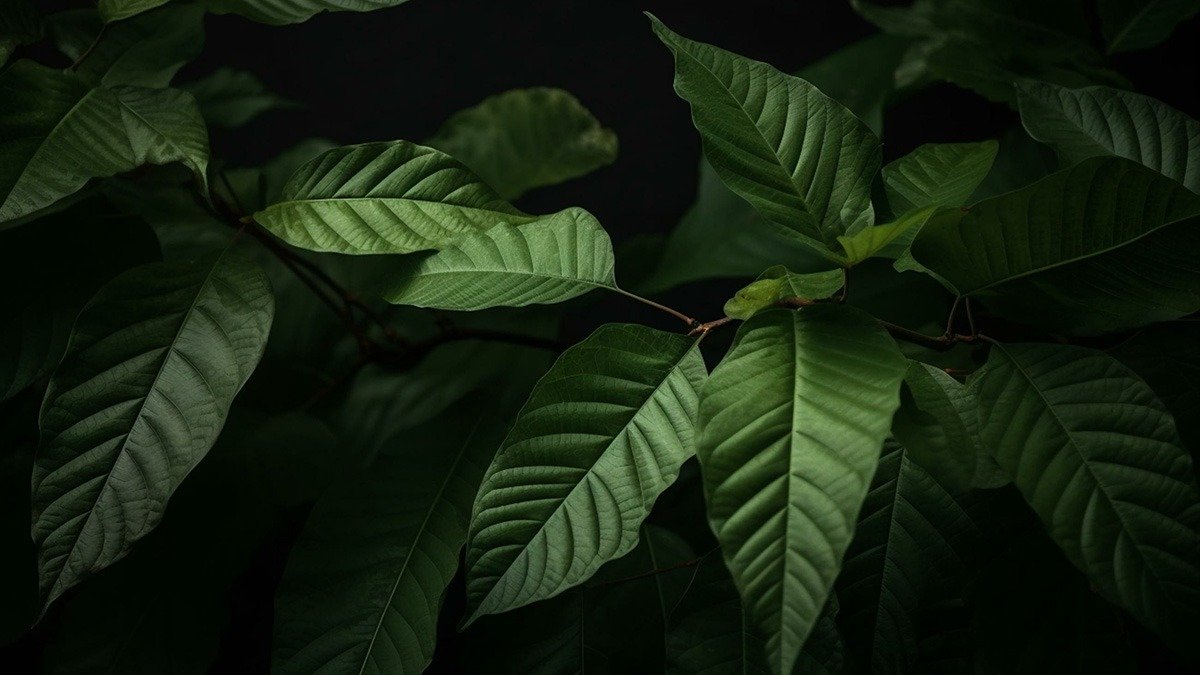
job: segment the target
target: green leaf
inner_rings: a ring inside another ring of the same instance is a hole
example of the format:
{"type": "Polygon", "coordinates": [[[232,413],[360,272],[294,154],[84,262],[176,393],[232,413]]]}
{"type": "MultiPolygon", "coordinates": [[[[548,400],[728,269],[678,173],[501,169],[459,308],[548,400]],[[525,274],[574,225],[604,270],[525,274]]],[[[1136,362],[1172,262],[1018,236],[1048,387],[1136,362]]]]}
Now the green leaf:
{"type": "Polygon", "coordinates": [[[407,0],[205,0],[205,4],[210,11],[218,14],[235,13],[258,22],[275,25],[282,25],[304,22],[318,13],[344,11],[363,12],[392,7],[402,4],[407,0]]]}
{"type": "Polygon", "coordinates": [[[1020,190],[979,202],[965,214],[957,210],[938,213],[926,224],[911,247],[913,257],[960,294],[980,297],[996,314],[1074,333],[1095,333],[1177,318],[1200,309],[1200,270],[1192,253],[1200,243],[1200,199],[1177,183],[1126,159],[1108,157],[1091,159],[1020,190]]]}
{"type": "Polygon", "coordinates": [[[905,448],[890,442],[884,449],[872,486],[864,501],[853,543],[847,552],[837,587],[841,610],[838,619],[853,650],[871,664],[871,673],[896,673],[908,671],[917,658],[920,611],[931,602],[959,591],[967,579],[961,553],[971,548],[980,534],[965,505],[962,493],[946,489],[909,456],[905,448]]]}
{"type": "Polygon", "coordinates": [[[479,104],[454,114],[427,144],[453,156],[467,166],[506,199],[515,199],[532,188],[556,184],[587,174],[616,160],[618,145],[616,135],[605,127],[571,94],[560,89],[542,87],[511,90],[488,98],[479,104]]]}
{"type": "Polygon", "coordinates": [[[579,208],[569,208],[549,218],[520,226],[502,224],[451,242],[438,252],[423,256],[406,256],[388,270],[381,297],[391,303],[467,311],[499,306],[520,306],[561,302],[598,288],[615,289],[613,250],[608,235],[591,214],[579,208]]]}
{"type": "Polygon", "coordinates": [[[845,252],[847,265],[855,265],[877,255],[896,258],[904,255],[918,232],[936,211],[937,207],[929,206],[908,212],[891,222],[866,228],[850,236],[839,236],[838,240],[845,252]]]}
{"type": "Polygon", "coordinates": [[[1200,462],[1200,326],[1192,322],[1151,326],[1121,344],[1109,353],[1136,372],[1153,390],[1171,412],[1185,446],[1191,451],[1194,462],[1200,462]]]}
{"type": "Polygon", "coordinates": [[[886,165],[883,169],[883,179],[889,204],[897,214],[928,206],[956,207],[965,205],[991,169],[1000,145],[994,139],[975,143],[924,144],[909,154],[886,165]]]}
{"type": "Polygon", "coordinates": [[[509,204],[459,162],[437,150],[403,141],[341,147],[329,150],[298,169],[285,186],[281,200],[254,214],[255,220],[288,243],[311,250],[355,254],[403,253],[440,248],[462,234],[485,230],[500,223],[519,225],[537,220],[509,204]]]}
{"type": "Polygon", "coordinates": [[[1054,152],[1045,146],[1031,139],[1021,126],[1014,126],[1004,133],[999,140],[999,149],[990,171],[972,197],[972,201],[977,201],[1022,188],[1050,174],[1059,168],[1054,152]]]}
{"type": "Polygon", "coordinates": [[[1098,7],[1102,29],[1110,54],[1149,48],[1164,42],[1179,24],[1194,16],[1200,9],[1200,3],[1195,0],[1099,0],[1098,7]]]}
{"type": "Polygon", "coordinates": [[[757,635],[766,641],[770,672],[789,673],[820,614],[838,572],[879,457],[879,452],[897,405],[906,363],[889,336],[865,313],[843,305],[816,305],[797,312],[778,309],[757,314],[740,328],[733,347],[703,388],[700,405],[698,454],[703,472],[709,518],[757,635]]]}
{"type": "Polygon", "coordinates": [[[840,270],[802,274],[791,273],[785,266],[777,265],[765,270],[755,282],[738,291],[735,296],[725,303],[724,310],[726,315],[733,318],[746,319],[758,312],[771,307],[784,298],[796,297],[812,300],[825,299],[833,296],[844,285],[844,272],[840,270]]]}
{"type": "Polygon", "coordinates": [[[45,207],[83,187],[89,179],[112,176],[147,163],[158,164],[182,161],[203,181],[207,169],[208,143],[206,130],[190,94],[170,89],[155,90],[137,87],[91,88],[77,75],[48,68],[21,60],[0,73],[0,138],[0,196],[0,221],[11,220],[45,207]]]}
{"type": "Polygon", "coordinates": [[[59,49],[71,60],[83,59],[75,71],[91,83],[111,86],[124,84],[157,88],[166,87],[180,68],[198,56],[204,44],[203,8],[193,5],[181,4],[164,8],[115,25],[106,26],[98,13],[92,10],[74,10],[53,15],[50,19],[51,32],[59,49]]]}
{"type": "Polygon", "coordinates": [[[299,107],[295,102],[272,93],[251,73],[229,68],[220,68],[202,79],[183,85],[182,89],[192,94],[205,121],[211,126],[226,128],[240,128],[263,113],[273,110],[291,109],[299,107]]]}
{"type": "Polygon", "coordinates": [[[1032,137],[1053,147],[1067,166],[1095,156],[1117,155],[1135,161],[1181,183],[1193,192],[1200,193],[1200,123],[1175,109],[1147,96],[1105,87],[1069,89],[1042,82],[1024,82],[1018,84],[1020,110],[1024,126],[1032,137]]]}
{"type": "Polygon", "coordinates": [[[344,672],[423,672],[433,655],[438,613],[445,592],[458,567],[459,552],[466,539],[471,506],[484,471],[505,434],[516,406],[492,393],[463,400],[462,405],[409,434],[395,437],[368,471],[335,485],[317,503],[288,561],[277,599],[274,650],[275,669],[283,673],[344,672]]]}
{"type": "Polygon", "coordinates": [[[808,248],[795,246],[793,240],[767,221],[749,204],[726,186],[706,160],[701,160],[697,200],[670,234],[657,267],[653,274],[638,287],[641,292],[652,293],[678,285],[709,278],[750,277],[767,267],[780,264],[803,273],[828,269],[832,263],[808,248]],[[721,247],[711,246],[712,241],[721,241],[721,247]]]}
{"type": "Polygon", "coordinates": [[[0,287],[21,290],[7,293],[0,301],[0,315],[5,318],[0,331],[0,401],[8,399],[53,370],[65,351],[73,322],[83,306],[102,285],[125,269],[159,259],[158,244],[152,231],[137,218],[118,213],[102,200],[85,200],[77,205],[20,227],[0,232],[0,287]]]}
{"type": "Polygon", "coordinates": [[[170,0],[98,0],[98,8],[100,15],[105,22],[115,22],[132,17],[167,3],[170,0]]]}
{"type": "Polygon", "coordinates": [[[905,448],[906,452],[943,485],[960,491],[975,487],[999,487],[990,459],[983,450],[978,437],[978,401],[974,388],[960,383],[943,370],[920,362],[910,360],[900,407],[892,422],[892,434],[905,448]]]}
{"type": "Polygon", "coordinates": [[[673,52],[676,62],[675,91],[691,105],[693,120],[701,136],[706,157],[729,187],[748,201],[785,234],[811,247],[830,260],[841,262],[836,236],[851,234],[872,224],[874,214],[870,199],[871,181],[881,162],[880,143],[868,127],[851,112],[803,80],[785,74],[768,65],[675,34],[651,16],[655,33],[673,52]]]}
{"type": "Polygon", "coordinates": [[[979,386],[982,442],[1013,481],[1070,561],[1085,573],[1104,598],[1124,608],[1184,654],[1197,654],[1193,631],[1200,621],[1200,499],[1190,458],[1181,446],[1170,414],[1139,377],[1105,353],[1076,346],[1038,344],[994,345],[979,386]]]}
{"type": "Polygon", "coordinates": [[[591,577],[601,565],[634,549],[639,528],[658,495],[676,479],[681,464],[694,453],[694,423],[697,393],[707,374],[695,340],[634,325],[609,324],[565,352],[535,388],[485,476],[474,506],[467,555],[468,624],[483,615],[502,612],[559,594],[591,577]]]}
{"type": "Polygon", "coordinates": [[[34,42],[40,39],[43,33],[43,21],[37,10],[29,0],[7,0],[0,4],[0,68],[4,65],[12,53],[18,46],[34,42]]]}
{"type": "Polygon", "coordinates": [[[270,289],[262,272],[229,252],[207,266],[158,263],[129,270],[105,286],[77,318],[67,353],[51,380],[41,415],[42,440],[33,476],[34,538],[39,545],[40,581],[44,606],[91,574],[115,562],[156,525],[173,490],[209,450],[220,431],[233,398],[252,372],[265,346],[273,309],[270,289]]]}
{"type": "Polygon", "coordinates": [[[876,135],[881,134],[884,107],[896,90],[896,72],[911,44],[911,40],[891,35],[877,34],[851,44],[804,68],[797,75],[851,111],[866,123],[876,135]]]}

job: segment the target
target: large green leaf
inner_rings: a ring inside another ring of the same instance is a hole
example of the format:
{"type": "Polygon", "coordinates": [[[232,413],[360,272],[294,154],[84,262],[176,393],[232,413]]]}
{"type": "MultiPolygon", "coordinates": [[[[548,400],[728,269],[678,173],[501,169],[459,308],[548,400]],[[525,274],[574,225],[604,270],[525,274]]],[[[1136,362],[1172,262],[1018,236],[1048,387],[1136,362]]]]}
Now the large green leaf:
{"type": "Polygon", "coordinates": [[[43,208],[83,187],[89,179],[116,175],[145,163],[162,164],[178,161],[185,163],[203,180],[207,170],[208,144],[206,129],[190,95],[176,90],[132,87],[92,88],[77,74],[50,69],[27,61],[19,61],[0,73],[0,152],[0,221],[11,220],[43,208]]]}
{"type": "Polygon", "coordinates": [[[836,236],[853,233],[872,224],[874,214],[870,199],[870,184],[881,163],[880,141],[853,113],[805,81],[783,73],[766,64],[678,36],[652,17],[654,30],[674,54],[676,64],[675,91],[691,105],[693,120],[700,133],[706,156],[728,187],[744,198],[787,235],[810,246],[829,259],[841,261],[836,236]]]}
{"type": "Polygon", "coordinates": [[[700,406],[698,455],[702,466],[710,520],[756,633],[766,641],[770,672],[789,673],[825,603],[851,539],[858,513],[871,481],[898,399],[906,363],[889,336],[867,315],[848,306],[815,305],[798,311],[772,310],[755,315],[740,328],[734,345],[703,389],[700,406]]]}
{"type": "Polygon", "coordinates": [[[194,5],[180,3],[113,25],[106,26],[100,15],[94,10],[74,10],[53,15],[48,21],[57,46],[70,60],[82,59],[75,71],[90,82],[110,86],[123,84],[158,88],[167,86],[180,68],[200,54],[204,43],[203,8],[194,5]]]}
{"type": "Polygon", "coordinates": [[[491,394],[465,399],[458,408],[405,435],[395,436],[369,470],[333,487],[319,500],[290,556],[277,599],[275,637],[275,668],[280,672],[358,672],[421,673],[432,659],[438,613],[444,593],[456,571],[460,549],[465,541],[472,503],[484,470],[504,436],[516,406],[491,394]]]}
{"type": "Polygon", "coordinates": [[[912,43],[909,39],[885,34],[877,34],[849,45],[802,69],[797,75],[846,107],[867,124],[876,135],[882,132],[884,107],[896,91],[897,70],[912,43]]]}
{"type": "Polygon", "coordinates": [[[558,594],[588,579],[602,564],[625,554],[636,546],[639,528],[658,495],[675,480],[681,464],[694,453],[694,420],[698,390],[707,374],[695,340],[639,326],[614,324],[601,327],[586,340],[566,351],[537,385],[485,476],[474,507],[467,556],[468,623],[483,615],[501,612],[558,594]]]}
{"type": "Polygon", "coordinates": [[[98,0],[98,9],[101,16],[106,22],[120,21],[137,15],[155,8],[167,3],[170,0],[98,0]]]}
{"type": "Polygon", "coordinates": [[[912,245],[912,256],[960,294],[976,296],[1001,315],[1071,332],[1092,333],[1129,328],[1146,323],[1177,318],[1200,309],[1200,266],[1192,253],[1200,244],[1200,199],[1175,182],[1124,158],[1093,158],[1022,189],[979,202],[967,212],[948,210],[937,214],[924,227],[912,245]]]}
{"type": "Polygon", "coordinates": [[[1102,27],[1109,53],[1115,53],[1150,48],[1166,40],[1178,24],[1195,15],[1200,9],[1200,3],[1195,0],[1099,0],[1098,7],[1102,27]]]}
{"type": "Polygon", "coordinates": [[[254,369],[265,345],[274,306],[270,289],[261,270],[228,252],[208,266],[156,263],[129,270],[105,286],[82,312],[75,325],[66,355],[52,378],[41,416],[42,439],[33,478],[34,538],[40,549],[40,582],[45,605],[84,578],[118,560],[161,519],[168,497],[215,442],[233,398],[254,369]]]}
{"type": "Polygon", "coordinates": [[[459,162],[437,150],[404,141],[373,143],[331,149],[299,168],[286,184],[281,199],[255,214],[255,220],[290,244],[313,250],[355,254],[402,253],[439,248],[462,234],[481,231],[503,222],[516,226],[537,219],[514,208],[459,162]]]}
{"type": "Polygon", "coordinates": [[[0,232],[0,287],[13,289],[0,300],[0,316],[4,317],[0,333],[0,400],[7,399],[53,370],[65,350],[73,323],[81,308],[104,283],[126,269],[159,259],[158,245],[152,230],[135,217],[117,213],[101,200],[85,200],[74,206],[21,227],[0,232]]]}
{"type": "Polygon", "coordinates": [[[591,214],[579,208],[569,208],[549,218],[520,226],[502,224],[451,242],[438,252],[422,256],[406,256],[388,270],[381,297],[392,303],[456,310],[477,310],[497,306],[520,306],[561,302],[597,288],[616,289],[612,246],[607,234],[591,214]]]}
{"type": "Polygon", "coordinates": [[[925,144],[908,154],[886,165],[883,169],[883,179],[889,203],[895,213],[901,213],[927,206],[951,207],[964,206],[990,171],[999,148],[997,141],[988,140],[976,143],[925,144]]]}
{"type": "Polygon", "coordinates": [[[1069,89],[1042,82],[1025,82],[1018,85],[1020,111],[1024,125],[1032,137],[1055,148],[1065,164],[1073,164],[1093,156],[1116,155],[1133,160],[1181,183],[1194,192],[1200,193],[1200,123],[1175,109],[1147,96],[1101,86],[1069,89]]]}
{"type": "Polygon", "coordinates": [[[488,98],[474,107],[461,111],[450,117],[428,144],[453,156],[471,169],[506,199],[514,199],[534,188],[563,182],[612,163],[617,158],[617,138],[611,130],[607,129],[569,92],[553,88],[513,89],[488,98]]]}
{"type": "Polygon", "coordinates": [[[994,345],[979,387],[982,441],[1012,480],[1072,563],[1084,572],[1103,596],[1127,610],[1183,653],[1196,654],[1195,629],[1200,623],[1200,500],[1190,457],[1181,447],[1171,415],[1138,376],[1105,353],[1075,346],[1036,344],[994,345]]]}
{"type": "Polygon", "coordinates": [[[316,14],[324,12],[348,11],[363,12],[392,7],[402,4],[407,0],[205,0],[206,6],[215,13],[234,13],[259,22],[275,25],[280,25],[304,22],[316,14]]]}
{"type": "Polygon", "coordinates": [[[904,448],[892,442],[885,447],[871,489],[865,499],[854,539],[836,584],[841,608],[838,619],[854,652],[871,664],[870,673],[905,673],[917,658],[920,610],[928,603],[959,592],[967,577],[961,553],[970,549],[979,533],[963,502],[963,493],[947,489],[910,457],[904,448]]]}
{"type": "Polygon", "coordinates": [[[221,68],[201,79],[180,87],[193,95],[204,119],[211,126],[230,128],[241,127],[265,112],[272,110],[298,107],[296,103],[272,93],[252,73],[228,68],[221,68]]]}

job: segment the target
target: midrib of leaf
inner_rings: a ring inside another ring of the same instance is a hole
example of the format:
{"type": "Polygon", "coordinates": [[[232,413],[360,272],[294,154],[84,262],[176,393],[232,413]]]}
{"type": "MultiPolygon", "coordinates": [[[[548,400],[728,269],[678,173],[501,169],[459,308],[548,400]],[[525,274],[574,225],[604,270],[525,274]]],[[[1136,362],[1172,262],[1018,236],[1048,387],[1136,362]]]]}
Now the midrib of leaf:
{"type": "MultiPolygon", "coordinates": [[[[678,369],[680,363],[691,354],[693,346],[684,351],[680,358],[676,360],[660,383],[647,395],[645,399],[622,426],[620,431],[607,444],[602,452],[598,453],[592,465],[586,470],[568,493],[559,503],[552,512],[548,514],[535,532],[529,537],[529,541],[522,546],[518,556],[525,555],[531,542],[545,531],[547,523],[563,511],[564,507],[576,494],[586,482],[586,478],[594,473],[596,466],[612,449],[618,438],[626,431],[633,420],[637,418],[655,397],[671,379],[678,369]]],[[[489,602],[499,587],[498,581],[508,575],[509,570],[507,568],[477,607],[482,607],[489,602]]],[[[477,608],[471,620],[481,616],[477,608]]]]}
{"type": "Polygon", "coordinates": [[[359,675],[363,675],[367,664],[370,660],[372,651],[388,609],[391,605],[400,581],[404,576],[419,543],[425,535],[430,518],[441,502],[442,497],[458,466],[483,422],[484,416],[480,415],[472,426],[470,431],[460,446],[459,451],[449,468],[435,496],[426,512],[401,566],[395,577],[386,601],[382,606],[376,626],[369,641],[358,671],[359,675]]]}
{"type": "Polygon", "coordinates": [[[1024,367],[999,343],[993,343],[991,347],[999,349],[1036,394],[1044,407],[1064,433],[1069,445],[1078,457],[1081,464],[1095,483],[1107,503],[1121,523],[1124,532],[1136,545],[1143,567],[1154,580],[1159,590],[1167,598],[1171,597],[1163,588],[1156,567],[1147,563],[1147,558],[1143,552],[1143,544],[1136,535],[1137,529],[1129,526],[1124,513],[1119,507],[1120,502],[1109,494],[1111,488],[1102,481],[1076,443],[1074,436],[1024,367]]]}
{"type": "Polygon", "coordinates": [[[873,661],[881,618],[885,611],[883,604],[884,586],[887,576],[888,564],[888,554],[892,546],[896,529],[896,509],[901,497],[900,483],[903,475],[903,466],[905,455],[907,451],[902,449],[896,478],[893,484],[893,495],[890,507],[888,521],[888,534],[881,553],[883,563],[880,573],[879,591],[876,597],[876,614],[872,625],[871,644],[871,653],[869,658],[873,661]]]}
{"type": "MultiPolygon", "coordinates": [[[[1194,212],[1188,215],[1163,223],[1134,237],[1104,248],[1069,258],[1047,265],[1012,275],[966,291],[958,291],[962,295],[969,295],[1011,282],[1016,280],[1050,271],[1057,268],[1092,258],[1102,256],[1108,253],[1122,249],[1158,232],[1163,229],[1197,217],[1200,212],[1194,212]]],[[[1093,189],[1089,185],[1089,190],[1093,189]]]]}
{"type": "MultiPolygon", "coordinates": [[[[114,459],[106,472],[102,484],[97,492],[90,511],[83,522],[87,522],[94,518],[100,500],[107,490],[116,464],[128,451],[128,438],[134,427],[142,417],[151,392],[157,389],[165,367],[172,353],[176,353],[176,346],[180,336],[196,308],[199,301],[212,280],[213,274],[230,249],[227,248],[210,267],[191,302],[188,308],[184,313],[177,329],[158,366],[154,379],[138,407],[137,413],[133,418],[133,423],[129,425],[129,430],[122,434],[121,448],[114,455],[114,459]]],[[[64,571],[69,567],[65,562],[56,575],[55,582],[50,591],[51,595],[61,581],[64,571]]],[[[68,563],[77,549],[79,542],[79,537],[74,537],[70,551],[66,554],[65,559],[68,563]]],[[[203,380],[202,373],[184,357],[180,355],[203,380]]],[[[118,555],[117,560],[129,552],[126,550],[118,555]]],[[[141,473],[140,463],[133,462],[141,473]]],[[[157,439],[159,432],[154,432],[157,439]]],[[[82,384],[72,388],[77,389],[82,384]]],[[[221,327],[222,333],[225,328],[221,327]]]]}
{"type": "Polygon", "coordinates": [[[432,272],[425,272],[414,275],[412,279],[424,279],[439,276],[475,276],[481,273],[519,277],[535,277],[575,283],[590,286],[594,288],[615,289],[615,284],[603,283],[577,277],[570,277],[559,274],[542,273],[535,270],[533,271],[487,268],[471,268],[456,270],[444,270],[432,272]]]}
{"type": "MultiPolygon", "coordinates": [[[[776,651],[780,660],[776,672],[781,673],[787,672],[788,652],[783,643],[787,632],[787,615],[783,607],[786,591],[786,581],[789,577],[789,561],[792,551],[792,542],[788,541],[792,514],[794,507],[792,501],[797,489],[797,484],[801,482],[795,473],[795,435],[800,423],[796,401],[800,399],[799,373],[800,333],[797,327],[798,314],[794,314],[790,318],[793,354],[789,360],[792,372],[793,393],[789,404],[791,408],[791,425],[788,431],[788,441],[787,446],[788,458],[787,493],[785,497],[784,537],[785,541],[783,560],[782,579],[780,584],[779,645],[776,651]]],[[[743,607],[743,635],[746,631],[745,619],[743,607]]],[[[791,659],[793,669],[796,659],[791,659]]],[[[743,664],[747,659],[743,653],[743,664]]]]}

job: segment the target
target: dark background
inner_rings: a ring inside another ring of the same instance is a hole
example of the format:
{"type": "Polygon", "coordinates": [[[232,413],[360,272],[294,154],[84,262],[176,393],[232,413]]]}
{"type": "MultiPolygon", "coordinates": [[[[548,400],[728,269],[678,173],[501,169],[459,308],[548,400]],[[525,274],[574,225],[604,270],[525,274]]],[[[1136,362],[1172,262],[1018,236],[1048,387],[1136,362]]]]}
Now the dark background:
{"type": "MultiPolygon", "coordinates": [[[[653,37],[642,11],[652,11],[677,32],[794,71],[875,31],[842,0],[746,0],[706,3],[648,0],[413,0],[399,7],[367,13],[324,13],[300,25],[271,27],[233,16],[207,16],[205,54],[180,72],[179,83],[198,78],[222,66],[254,72],[270,90],[305,105],[302,109],[272,112],[235,131],[213,130],[213,158],[235,166],[258,164],[305,138],[320,136],[342,143],[429,138],[450,114],[510,88],[546,85],[569,90],[620,138],[620,157],[613,165],[565,184],[534,191],[519,202],[529,212],[547,212],[571,205],[582,206],[598,216],[618,246],[640,234],[666,234],[694,200],[700,145],[686,106],[672,91],[673,66],[667,50],[653,37]]],[[[1011,110],[949,85],[935,85],[889,110],[883,122],[884,160],[888,162],[927,142],[973,141],[996,137],[1019,121],[1011,110]]],[[[235,591],[234,617],[226,632],[217,671],[266,673],[270,650],[272,588],[288,550],[287,532],[273,545],[268,543],[235,591]]],[[[1180,26],[1171,42],[1152,51],[1116,57],[1114,64],[1140,90],[1197,117],[1198,19],[1180,26]]],[[[572,322],[571,337],[580,337],[603,321],[636,321],[674,329],[673,319],[619,297],[601,296],[572,322]]],[[[717,318],[724,300],[741,284],[715,281],[691,286],[664,295],[668,303],[700,319],[717,318]]],[[[12,664],[37,652],[39,637],[15,646],[12,664]]],[[[453,638],[438,647],[442,667],[455,661],[453,638]]],[[[461,598],[461,585],[450,589],[449,621],[457,620],[453,598],[461,598]]]]}

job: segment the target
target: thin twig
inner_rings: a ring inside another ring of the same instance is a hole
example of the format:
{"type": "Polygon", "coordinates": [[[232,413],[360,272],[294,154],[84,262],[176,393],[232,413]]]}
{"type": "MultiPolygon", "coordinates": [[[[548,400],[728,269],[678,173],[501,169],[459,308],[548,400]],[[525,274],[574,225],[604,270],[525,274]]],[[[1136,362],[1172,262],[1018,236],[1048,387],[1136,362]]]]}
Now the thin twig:
{"type": "Polygon", "coordinates": [[[688,333],[689,336],[702,336],[714,329],[725,325],[735,320],[733,317],[726,316],[719,319],[699,324],[688,333]]]}
{"type": "Polygon", "coordinates": [[[68,68],[68,70],[75,71],[87,57],[91,55],[106,33],[110,24],[106,22],[101,27],[99,31],[93,40],[88,46],[74,61],[68,68]]]}
{"type": "Polygon", "coordinates": [[[957,310],[962,299],[962,296],[956,296],[951,308],[946,322],[945,335],[951,335],[953,332],[953,328],[957,310]]]}
{"type": "Polygon", "coordinates": [[[613,289],[618,293],[671,315],[683,322],[690,330],[701,324],[697,320],[682,313],[674,309],[651,300],[619,288],[613,289]]]}

